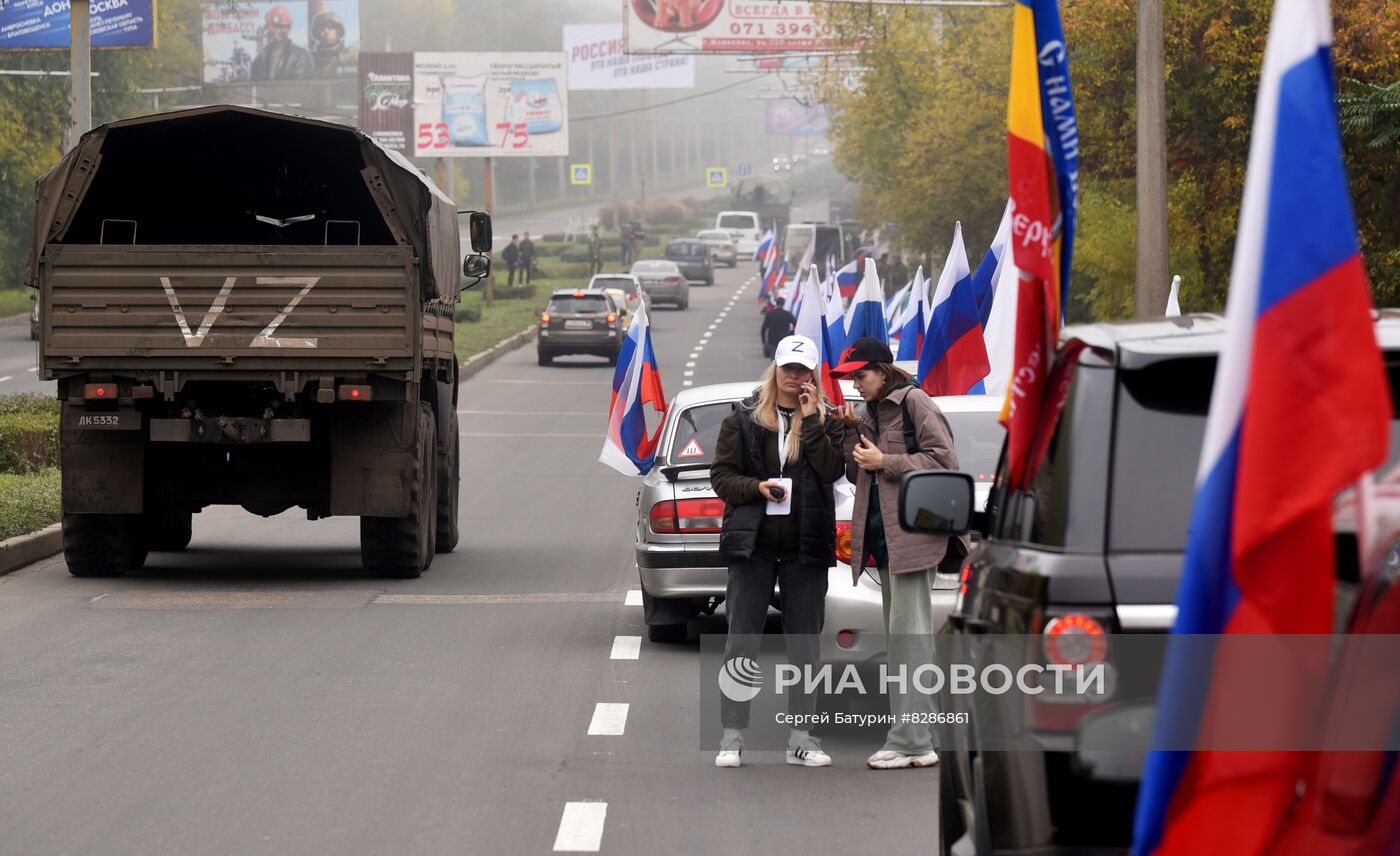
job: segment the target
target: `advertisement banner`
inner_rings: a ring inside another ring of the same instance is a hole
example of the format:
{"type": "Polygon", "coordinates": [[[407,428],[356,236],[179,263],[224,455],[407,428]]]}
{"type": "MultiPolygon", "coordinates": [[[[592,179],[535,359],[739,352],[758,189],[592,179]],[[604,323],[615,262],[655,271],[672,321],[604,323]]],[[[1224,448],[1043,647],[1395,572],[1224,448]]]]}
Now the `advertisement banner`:
{"type": "Polygon", "coordinates": [[[414,57],[413,53],[365,53],[359,55],[359,125],[362,130],[386,148],[401,152],[409,152],[413,129],[413,77],[414,57]]]}
{"type": "MultiPolygon", "coordinates": [[[[68,0],[0,0],[0,50],[68,49],[70,43],[70,5],[68,0]]],[[[91,46],[95,49],[118,48],[151,48],[156,46],[156,14],[155,0],[93,0],[90,5],[91,46]]]]}
{"type": "Polygon", "coordinates": [[[435,52],[414,54],[414,157],[561,157],[569,155],[566,62],[564,53],[484,53],[435,52]]]}
{"type": "Polygon", "coordinates": [[[563,37],[564,50],[568,60],[569,88],[574,91],[590,91],[636,89],[692,89],[695,85],[695,62],[691,56],[637,56],[626,53],[623,26],[619,24],[565,25],[563,37]]]}
{"type": "Polygon", "coordinates": [[[825,105],[806,106],[794,100],[786,99],[768,103],[766,112],[767,130],[770,135],[783,136],[825,136],[829,129],[829,118],[825,105]]]}
{"type": "Polygon", "coordinates": [[[204,83],[233,83],[300,80],[355,75],[360,44],[359,0],[256,0],[229,5],[212,5],[205,8],[202,26],[202,43],[204,58],[204,83]]]}
{"type": "Polygon", "coordinates": [[[627,0],[625,5],[626,49],[631,54],[793,51],[826,51],[835,48],[832,28],[817,19],[813,4],[808,2],[741,2],[737,0],[627,0]]]}

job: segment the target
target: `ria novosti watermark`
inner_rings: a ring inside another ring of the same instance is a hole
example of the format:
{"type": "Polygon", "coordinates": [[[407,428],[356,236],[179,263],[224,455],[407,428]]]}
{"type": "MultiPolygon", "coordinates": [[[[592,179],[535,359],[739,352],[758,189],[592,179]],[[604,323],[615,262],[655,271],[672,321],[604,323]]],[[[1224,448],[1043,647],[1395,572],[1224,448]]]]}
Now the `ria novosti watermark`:
{"type": "MultiPolygon", "coordinates": [[[[969,696],[980,692],[998,696],[1014,691],[1033,697],[1044,694],[1106,697],[1109,684],[1109,667],[1105,662],[1088,664],[1028,663],[1015,670],[1006,664],[994,663],[979,668],[971,663],[953,663],[946,668],[931,662],[912,667],[907,664],[878,663],[874,689],[867,688],[867,680],[854,663],[839,667],[831,664],[797,666],[789,663],[773,663],[773,688],[780,693],[789,689],[826,695],[911,694],[936,696],[945,692],[957,696],[969,696]]],[[[726,698],[738,702],[750,702],[760,694],[765,683],[759,663],[750,658],[735,657],[725,662],[718,672],[718,686],[726,698]]]]}

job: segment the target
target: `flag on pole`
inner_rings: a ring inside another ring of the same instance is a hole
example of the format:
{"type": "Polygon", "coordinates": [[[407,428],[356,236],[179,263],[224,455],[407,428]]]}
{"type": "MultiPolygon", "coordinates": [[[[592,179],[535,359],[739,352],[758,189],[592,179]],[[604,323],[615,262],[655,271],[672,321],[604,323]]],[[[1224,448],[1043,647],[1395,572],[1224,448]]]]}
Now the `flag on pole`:
{"type": "Polygon", "coordinates": [[[911,292],[906,308],[895,325],[898,335],[898,348],[895,355],[897,360],[918,360],[931,316],[928,292],[928,284],[924,277],[922,265],[917,268],[914,278],[908,286],[911,292]]]}
{"type": "Polygon", "coordinates": [[[653,348],[647,311],[645,305],[638,307],[621,346],[613,378],[608,429],[598,460],[626,475],[636,476],[649,474],[654,464],[655,453],[667,410],[667,405],[653,348]],[[647,436],[645,409],[648,405],[660,418],[654,432],[647,436]]]}
{"type": "Polygon", "coordinates": [[[1014,384],[1008,391],[1001,418],[1008,430],[1009,482],[1012,488],[1023,487],[1029,476],[1031,447],[1041,416],[1067,290],[1078,176],[1078,138],[1065,44],[1056,0],[1014,0],[1012,66],[1008,112],[1008,172],[1010,181],[1012,259],[1019,272],[1014,384]]]}
{"type": "Polygon", "coordinates": [[[973,288],[976,298],[980,321],[984,329],[987,327],[992,310],[995,289],[999,279],[999,272],[1004,260],[1010,263],[1006,252],[1010,238],[1012,205],[1009,199],[996,234],[986,254],[973,274],[973,288]]]}
{"type": "Polygon", "coordinates": [[[816,266],[812,264],[802,286],[802,293],[799,300],[801,308],[796,317],[794,333],[808,338],[818,345],[821,358],[816,373],[827,398],[832,404],[843,404],[844,400],[838,381],[831,376],[831,369],[839,363],[839,352],[834,351],[827,331],[822,290],[816,266]]]}
{"type": "Polygon", "coordinates": [[[913,291],[913,285],[912,281],[886,299],[885,314],[887,326],[893,331],[892,338],[898,338],[898,321],[902,318],[913,291]]]}
{"type": "Polygon", "coordinates": [[[772,229],[768,229],[761,238],[754,254],[754,260],[759,260],[763,259],[770,248],[774,246],[775,240],[775,236],[772,229]]]}
{"type": "Polygon", "coordinates": [[[862,281],[854,296],[845,316],[845,340],[850,343],[861,337],[873,337],[888,345],[889,335],[884,313],[884,297],[875,264],[866,264],[862,281]]]}
{"type": "Polygon", "coordinates": [[[932,313],[918,357],[917,383],[931,396],[969,394],[985,377],[990,370],[960,223],[955,224],[954,237],[934,295],[932,313]]]}
{"type": "Polygon", "coordinates": [[[835,278],[833,274],[828,279],[826,287],[826,299],[824,305],[824,318],[827,329],[828,341],[834,359],[832,365],[839,364],[839,358],[844,353],[847,342],[845,331],[844,309],[840,292],[836,285],[835,278]]]}
{"type": "Polygon", "coordinates": [[[770,302],[778,296],[780,296],[778,291],[784,282],[786,271],[786,261],[775,263],[764,278],[763,286],[761,290],[761,302],[770,302]]]}
{"type": "Polygon", "coordinates": [[[1179,296],[1181,281],[1180,275],[1174,275],[1172,282],[1165,312],[1165,317],[1179,317],[1181,313],[1179,302],[1179,296]]]}
{"type": "MultiPolygon", "coordinates": [[[[1391,409],[1387,377],[1372,325],[1372,310],[1345,176],[1334,100],[1330,9],[1327,0],[1276,0],[1263,62],[1226,311],[1229,322],[1218,362],[1196,484],[1196,496],[1177,599],[1178,615],[1172,634],[1330,634],[1333,627],[1334,555],[1331,501],[1342,488],[1386,460],[1391,409]]],[[[1134,854],[1333,852],[1279,847],[1277,838],[1306,765],[1304,752],[1152,751],[1138,796],[1133,849],[1134,854]]],[[[1231,682],[1212,679],[1221,661],[1207,661],[1203,693],[1198,662],[1183,662],[1180,647],[1171,647],[1159,689],[1154,744],[1171,728],[1198,736],[1230,703],[1231,682]]],[[[1279,716],[1311,724],[1322,694],[1318,685],[1293,685],[1283,676],[1288,702],[1276,706],[1279,716]]]]}
{"type": "Polygon", "coordinates": [[[997,282],[994,288],[992,309],[984,329],[984,339],[988,357],[989,371],[983,383],[984,393],[994,395],[1005,395],[1008,390],[1015,357],[1017,306],[1019,274],[1008,257],[997,271],[997,282]]]}
{"type": "Polygon", "coordinates": [[[843,299],[852,299],[857,289],[860,277],[859,272],[860,268],[858,259],[852,261],[841,267],[836,271],[837,284],[843,299]]]}

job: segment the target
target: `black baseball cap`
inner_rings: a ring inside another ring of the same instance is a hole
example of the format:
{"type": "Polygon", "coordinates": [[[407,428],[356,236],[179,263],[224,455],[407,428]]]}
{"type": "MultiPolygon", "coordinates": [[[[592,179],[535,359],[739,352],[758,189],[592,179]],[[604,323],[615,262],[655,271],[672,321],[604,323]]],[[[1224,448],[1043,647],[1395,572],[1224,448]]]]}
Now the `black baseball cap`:
{"type": "Polygon", "coordinates": [[[833,377],[845,377],[864,368],[870,363],[894,363],[894,357],[888,345],[875,337],[862,337],[854,342],[842,356],[842,362],[830,371],[833,377]]]}

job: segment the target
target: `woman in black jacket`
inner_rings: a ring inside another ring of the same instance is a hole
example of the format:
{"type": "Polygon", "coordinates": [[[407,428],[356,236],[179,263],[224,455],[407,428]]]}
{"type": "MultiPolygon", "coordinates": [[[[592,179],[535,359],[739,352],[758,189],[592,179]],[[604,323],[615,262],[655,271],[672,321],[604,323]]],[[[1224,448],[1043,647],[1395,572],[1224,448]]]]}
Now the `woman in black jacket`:
{"type": "MultiPolygon", "coordinates": [[[[824,395],[814,376],[818,348],[809,338],[789,335],[778,343],[774,359],[754,396],[742,402],[721,426],[714,463],[710,471],[712,487],[726,505],[719,550],[729,564],[725,605],[729,623],[725,655],[726,669],[735,661],[756,659],[776,581],[781,586],[782,617],[788,661],[800,670],[818,661],[828,573],[835,560],[835,511],[832,484],[845,473],[840,447],[827,433],[824,395]]],[[[831,759],[809,733],[816,697],[794,691],[790,696],[790,712],[795,716],[786,758],[789,765],[830,766],[831,759]]],[[[720,704],[724,734],[715,766],[739,767],[743,728],[748,726],[749,704],[725,696],[720,704]]]]}

